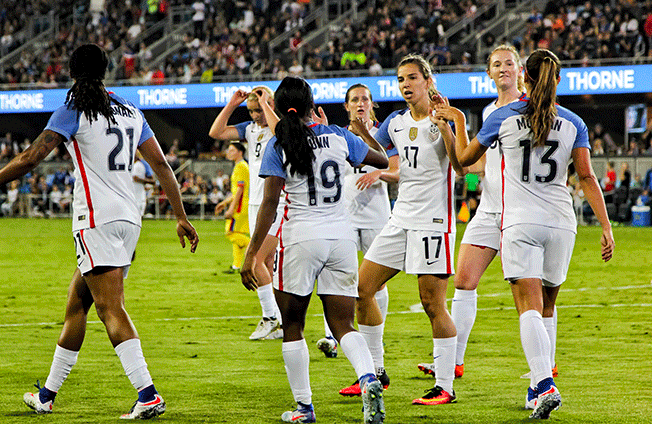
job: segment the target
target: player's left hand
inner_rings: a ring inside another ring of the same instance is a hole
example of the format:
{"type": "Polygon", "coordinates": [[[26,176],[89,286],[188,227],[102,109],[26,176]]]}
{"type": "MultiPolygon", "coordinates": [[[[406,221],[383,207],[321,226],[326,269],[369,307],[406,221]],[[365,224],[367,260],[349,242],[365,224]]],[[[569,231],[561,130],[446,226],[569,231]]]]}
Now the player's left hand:
{"type": "Polygon", "coordinates": [[[317,111],[317,114],[313,109],[312,112],[312,117],[313,121],[319,124],[327,126],[328,124],[328,119],[322,107],[320,106],[317,111]]]}
{"type": "Polygon", "coordinates": [[[245,259],[244,263],[243,263],[240,271],[241,281],[244,287],[248,290],[252,291],[256,291],[258,287],[257,280],[253,272],[253,263],[245,259]]]}
{"type": "Polygon", "coordinates": [[[359,190],[363,190],[369,187],[375,183],[380,179],[381,170],[375,170],[365,174],[360,177],[356,182],[356,186],[359,190]]]}
{"type": "Polygon", "coordinates": [[[194,253],[197,247],[199,242],[199,238],[197,233],[195,229],[189,221],[183,219],[177,221],[177,234],[179,238],[182,248],[185,248],[185,237],[190,241],[190,249],[191,253],[194,253]]]}

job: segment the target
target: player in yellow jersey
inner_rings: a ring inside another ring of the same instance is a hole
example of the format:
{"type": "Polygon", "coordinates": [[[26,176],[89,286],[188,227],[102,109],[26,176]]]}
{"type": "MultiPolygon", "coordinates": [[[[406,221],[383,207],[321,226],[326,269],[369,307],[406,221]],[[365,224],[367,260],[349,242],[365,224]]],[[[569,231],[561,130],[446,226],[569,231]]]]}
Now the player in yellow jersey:
{"type": "Polygon", "coordinates": [[[247,248],[250,239],[248,233],[249,229],[248,216],[249,182],[249,168],[244,158],[245,148],[243,144],[239,142],[232,142],[228,148],[226,155],[228,159],[234,162],[234,167],[231,177],[231,191],[230,195],[216,206],[216,213],[220,213],[228,204],[228,208],[225,213],[226,222],[225,227],[225,234],[227,238],[233,244],[233,262],[231,267],[224,272],[229,273],[234,273],[239,270],[243,261],[245,249],[247,248]]]}

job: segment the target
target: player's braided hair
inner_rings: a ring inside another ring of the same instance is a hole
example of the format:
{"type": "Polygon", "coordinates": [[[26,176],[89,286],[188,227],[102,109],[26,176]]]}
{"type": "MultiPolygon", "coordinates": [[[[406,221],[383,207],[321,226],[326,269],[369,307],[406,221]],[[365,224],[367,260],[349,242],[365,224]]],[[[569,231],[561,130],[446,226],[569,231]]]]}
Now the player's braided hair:
{"type": "Polygon", "coordinates": [[[110,104],[113,103],[129,112],[125,106],[110,97],[104,86],[103,81],[108,63],[108,58],[104,50],[95,44],[86,44],[79,47],[72,53],[69,64],[71,78],[76,79],[74,84],[67,94],[65,104],[70,108],[76,109],[79,113],[83,113],[90,122],[98,119],[98,115],[103,115],[110,123],[117,124],[110,104]]]}
{"type": "Polygon", "coordinates": [[[308,116],[314,106],[311,88],[304,79],[296,77],[284,77],[274,95],[276,108],[281,117],[275,128],[277,143],[285,152],[286,160],[284,164],[293,176],[296,173],[307,177],[312,171],[312,163],[315,159],[315,155],[309,142],[310,138],[315,136],[314,131],[304,123],[304,119],[308,116]]]}

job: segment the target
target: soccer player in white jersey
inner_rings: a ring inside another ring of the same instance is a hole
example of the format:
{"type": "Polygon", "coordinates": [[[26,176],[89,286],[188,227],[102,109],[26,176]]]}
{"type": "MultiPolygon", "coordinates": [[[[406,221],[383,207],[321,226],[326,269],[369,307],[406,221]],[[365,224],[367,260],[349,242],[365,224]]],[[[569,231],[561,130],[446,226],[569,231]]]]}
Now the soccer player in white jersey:
{"type": "Polygon", "coordinates": [[[145,163],[141,154],[137,152],[136,155],[135,162],[132,169],[132,176],[134,184],[135,196],[141,216],[142,217],[145,212],[147,204],[147,185],[156,183],[152,175],[152,171],[148,164],[145,163]]]}
{"type": "MultiPolygon", "coordinates": [[[[210,137],[221,140],[245,140],[248,145],[249,180],[250,184],[248,213],[249,219],[249,233],[253,234],[255,227],[255,219],[263,199],[264,180],[258,176],[264,152],[267,144],[273,135],[272,127],[279,120],[274,111],[273,93],[268,87],[260,86],[254,88],[250,93],[240,90],[236,91],[228,103],[217,116],[209,132],[210,137]],[[237,107],[245,100],[247,109],[252,119],[233,126],[227,125],[229,118],[237,107]],[[271,122],[272,126],[268,125],[268,117],[271,122]]],[[[258,252],[254,268],[259,285],[256,291],[258,296],[262,311],[262,317],[253,333],[248,337],[252,340],[282,337],[281,318],[273,293],[272,280],[274,256],[278,242],[276,234],[281,222],[283,202],[279,202],[279,207],[273,224],[261,248],[258,252]]]]}
{"type": "MultiPolygon", "coordinates": [[[[475,215],[468,224],[464,233],[458,254],[455,278],[455,292],[451,309],[451,313],[457,332],[457,342],[455,368],[455,378],[463,377],[464,369],[464,357],[470,333],[477,314],[477,287],[481,277],[500,249],[500,229],[502,205],[501,197],[502,185],[500,171],[501,154],[496,142],[488,150],[480,161],[484,174],[482,182],[483,186],[480,204],[475,215]]],[[[523,77],[523,69],[518,52],[512,46],[502,45],[495,48],[488,58],[486,72],[495,83],[499,97],[483,110],[483,122],[497,108],[516,101],[524,94],[525,89],[523,77]]],[[[435,375],[434,364],[418,364],[419,369],[428,374],[435,375]]]]}
{"type": "Polygon", "coordinates": [[[359,297],[357,307],[359,330],[367,341],[373,357],[377,375],[384,374],[383,339],[384,321],[374,296],[381,286],[401,271],[417,275],[421,302],[431,322],[436,372],[436,384],[426,395],[414,400],[414,404],[432,405],[455,402],[455,394],[453,390],[456,330],[446,306],[446,291],[449,277],[453,274],[453,255],[455,243],[455,220],[453,191],[453,170],[459,173],[463,172],[459,164],[448,160],[454,145],[454,135],[448,123],[435,119],[432,113],[439,97],[428,63],[420,55],[408,55],[400,61],[397,71],[399,88],[408,105],[407,109],[394,112],[384,121],[376,135],[377,140],[388,149],[388,156],[400,155],[400,173],[398,195],[390,219],[368,250],[360,267],[359,297]]]}
{"type": "Polygon", "coordinates": [[[141,218],[134,192],[131,170],[137,148],[151,165],[167,195],[177,220],[177,232],[181,245],[185,247],[184,237],[191,241],[191,252],[195,251],[199,240],[196,231],[186,218],[177,183],[154,135],[141,112],[129,102],[107,91],[102,82],[108,62],[106,53],[95,44],[85,44],[76,49],[70,57],[70,73],[75,82],[68,94],[65,104],[54,112],[44,130],[30,147],[0,170],[0,184],[16,179],[35,167],[60,143],[64,143],[73,159],[76,179],[73,206],[73,238],[75,242],[78,265],[69,288],[63,329],[57,343],[49,376],[37,393],[25,393],[24,402],[38,413],[50,413],[56,395],[75,363],[84,339],[88,312],[93,303],[129,379],[139,395],[130,412],[120,417],[127,419],[148,419],[165,412],[165,403],[154,387],[143,354],[137,332],[124,307],[123,280],[127,275],[140,231],[141,218]]]}
{"type": "MultiPolygon", "coordinates": [[[[576,114],[556,104],[556,90],[560,77],[560,62],[553,53],[545,49],[538,49],[528,57],[525,69],[525,81],[530,98],[499,108],[488,117],[479,133],[469,144],[467,135],[463,130],[456,133],[456,152],[462,165],[469,165],[477,161],[493,143],[498,142],[503,154],[502,164],[503,196],[501,255],[505,280],[509,280],[519,317],[522,346],[531,372],[531,380],[526,399],[526,409],[533,409],[531,418],[546,419],[553,410],[561,406],[561,396],[553,380],[550,353],[551,346],[542,317],[544,303],[554,305],[560,286],[566,278],[574,244],[577,225],[571,198],[566,186],[568,164],[573,161],[582,188],[602,227],[601,244],[601,255],[604,262],[611,259],[615,246],[603,196],[590,162],[590,147],[586,125],[576,114]]],[[[464,128],[465,120],[463,113],[455,108],[441,107],[435,116],[454,121],[457,128],[464,128]]]]}
{"type": "Polygon", "coordinates": [[[384,415],[383,388],[374,373],[373,360],[364,339],[353,326],[357,288],[357,255],[354,234],[345,209],[341,180],[347,161],[357,166],[362,163],[381,168],[387,167],[388,160],[381,146],[371,137],[363,124],[358,121],[356,131],[360,131],[365,142],[347,130],[336,126],[324,126],[309,121],[313,103],[311,88],[304,79],[286,76],[280,84],[275,94],[276,109],[282,116],[275,128],[276,137],[271,139],[265,151],[260,173],[265,179],[264,198],[257,216],[255,231],[247,251],[241,272],[242,283],[250,289],[258,286],[253,270],[254,258],[271,225],[282,187],[288,196],[279,233],[280,247],[273,281],[277,302],[283,315],[284,333],[282,349],[287,375],[297,408],[281,415],[284,422],[316,422],[309,379],[309,351],[303,334],[307,309],[317,280],[317,293],[321,298],[328,323],[342,350],[352,364],[363,387],[364,423],[383,423],[384,415]]]}
{"type": "MultiPolygon", "coordinates": [[[[389,169],[382,170],[364,166],[358,167],[348,166],[345,171],[344,182],[344,196],[356,237],[356,241],[359,251],[366,253],[373,240],[388,221],[391,211],[387,187],[387,182],[398,182],[398,156],[391,156],[389,169]]],[[[344,106],[349,115],[350,122],[361,118],[372,137],[377,132],[380,125],[374,113],[374,102],[369,88],[363,84],[354,84],[349,87],[346,93],[344,106]]],[[[337,357],[337,343],[332,334],[325,319],[325,337],[316,342],[318,347],[329,358],[337,357]]],[[[387,313],[388,303],[388,292],[385,285],[375,295],[384,319],[387,313]]],[[[344,389],[339,393],[346,396],[360,396],[360,389],[359,384],[353,384],[353,393],[344,389]]],[[[382,381],[385,388],[389,385],[389,381],[382,381]]]]}

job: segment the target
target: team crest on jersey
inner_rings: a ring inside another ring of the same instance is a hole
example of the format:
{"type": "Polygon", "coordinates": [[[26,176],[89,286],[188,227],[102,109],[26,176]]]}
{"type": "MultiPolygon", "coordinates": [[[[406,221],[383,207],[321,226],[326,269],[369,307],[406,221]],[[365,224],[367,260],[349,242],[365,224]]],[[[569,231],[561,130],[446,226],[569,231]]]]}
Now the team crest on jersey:
{"type": "Polygon", "coordinates": [[[418,132],[418,128],[416,127],[411,127],[409,131],[409,138],[412,142],[413,141],[417,138],[418,132]]]}
{"type": "Polygon", "coordinates": [[[258,137],[257,140],[258,141],[260,142],[263,138],[264,136],[265,135],[261,132],[258,137]]]}

